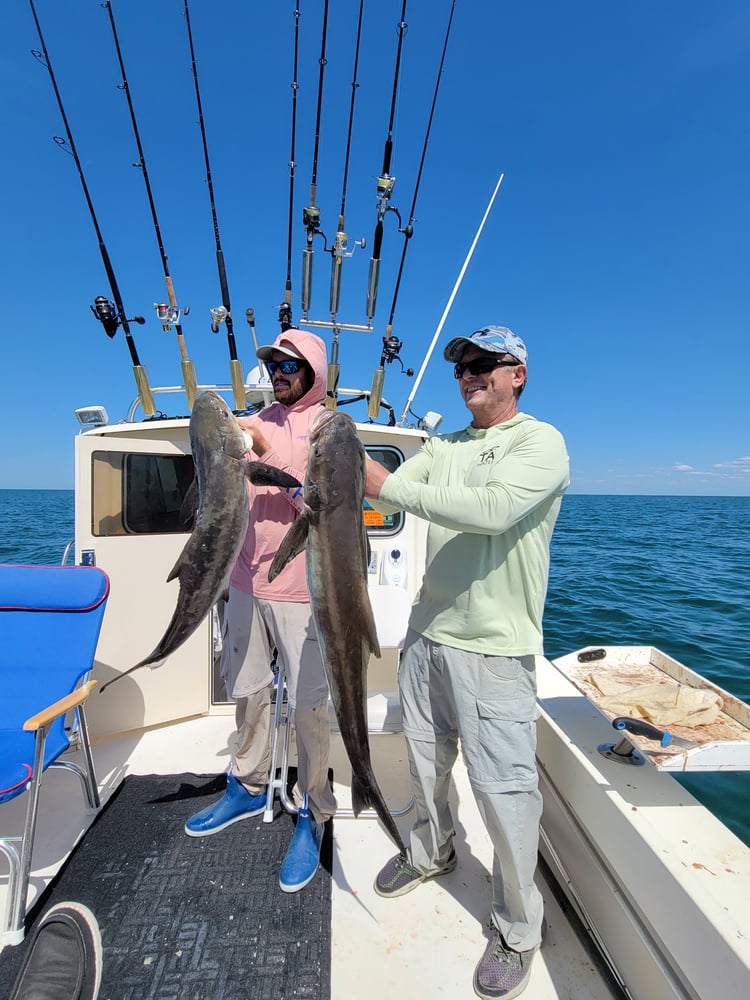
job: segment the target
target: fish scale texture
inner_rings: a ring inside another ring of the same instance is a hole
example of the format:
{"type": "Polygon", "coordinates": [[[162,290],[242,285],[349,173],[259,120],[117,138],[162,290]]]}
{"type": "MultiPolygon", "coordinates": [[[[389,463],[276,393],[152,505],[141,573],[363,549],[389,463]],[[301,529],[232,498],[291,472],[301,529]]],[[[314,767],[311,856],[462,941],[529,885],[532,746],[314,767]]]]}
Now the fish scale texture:
{"type": "MultiPolygon", "coordinates": [[[[196,839],[184,835],[183,826],[188,817],[223,794],[226,777],[186,775],[127,777],[30,915],[30,923],[57,901],[70,899],[85,903],[94,912],[102,930],[103,968],[100,1000],[141,1000],[145,997],[168,1000],[329,1000],[330,990],[332,830],[329,822],[324,837],[319,871],[307,888],[296,894],[281,893],[278,884],[279,869],[293,832],[292,818],[284,814],[265,825],[260,816],[236,823],[214,836],[196,839]]],[[[25,944],[4,949],[0,957],[0,996],[7,996],[23,957],[25,944]]]]}

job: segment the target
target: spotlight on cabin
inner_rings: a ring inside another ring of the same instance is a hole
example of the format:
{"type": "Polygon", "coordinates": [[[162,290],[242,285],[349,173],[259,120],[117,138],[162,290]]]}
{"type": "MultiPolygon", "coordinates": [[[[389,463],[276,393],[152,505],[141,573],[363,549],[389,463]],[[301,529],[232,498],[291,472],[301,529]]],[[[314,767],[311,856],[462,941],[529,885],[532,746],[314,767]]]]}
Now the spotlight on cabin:
{"type": "Polygon", "coordinates": [[[420,423],[423,425],[424,429],[435,431],[444,418],[440,413],[433,411],[427,411],[421,419],[420,423]]]}
{"type": "Polygon", "coordinates": [[[106,410],[103,406],[91,406],[80,408],[75,410],[75,415],[82,428],[89,429],[101,426],[107,425],[109,420],[108,414],[106,410]]]}

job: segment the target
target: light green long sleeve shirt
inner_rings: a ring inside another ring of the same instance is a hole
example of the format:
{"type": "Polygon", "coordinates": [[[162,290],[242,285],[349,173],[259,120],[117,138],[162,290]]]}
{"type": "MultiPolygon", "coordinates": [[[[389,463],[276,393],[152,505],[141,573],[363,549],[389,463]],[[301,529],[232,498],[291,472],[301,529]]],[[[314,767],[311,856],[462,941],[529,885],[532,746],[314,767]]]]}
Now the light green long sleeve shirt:
{"type": "Polygon", "coordinates": [[[416,630],[437,643],[491,655],[519,656],[543,652],[542,618],[548,582],[550,540],[569,479],[569,461],[563,436],[553,427],[521,412],[511,419],[486,430],[471,428],[427,440],[420,452],[386,478],[375,506],[402,510],[429,521],[425,575],[411,611],[410,625],[416,630]]]}

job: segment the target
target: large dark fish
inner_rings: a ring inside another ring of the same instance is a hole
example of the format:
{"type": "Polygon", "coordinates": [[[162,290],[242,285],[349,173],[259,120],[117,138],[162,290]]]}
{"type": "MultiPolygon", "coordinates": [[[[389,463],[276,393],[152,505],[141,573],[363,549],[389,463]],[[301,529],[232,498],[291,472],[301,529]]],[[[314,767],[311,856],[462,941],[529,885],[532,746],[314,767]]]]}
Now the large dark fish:
{"type": "Polygon", "coordinates": [[[365,472],[365,454],[352,419],[342,412],[325,410],[310,427],[308,460],[304,489],[304,510],[288,531],[269,569],[270,582],[294,556],[306,548],[306,571],[312,611],[342,739],[352,768],[352,805],[355,816],[368,806],[372,806],[401,852],[407,853],[373,772],[368,736],[366,704],[366,672],[370,654],[381,655],[367,586],[368,542],[362,514],[365,472]]]}
{"type": "Polygon", "coordinates": [[[249,515],[246,479],[257,485],[270,485],[282,487],[300,487],[298,480],[283,471],[263,463],[246,459],[247,444],[243,433],[224,399],[216,393],[206,392],[198,396],[191,413],[189,429],[192,453],[197,472],[198,512],[192,532],[167,581],[179,578],[179,593],[175,611],[163,637],[150,655],[102,687],[101,691],[136,669],[162,661],[184,643],[195,631],[217,601],[226,593],[229,577],[245,537],[249,515]]]}

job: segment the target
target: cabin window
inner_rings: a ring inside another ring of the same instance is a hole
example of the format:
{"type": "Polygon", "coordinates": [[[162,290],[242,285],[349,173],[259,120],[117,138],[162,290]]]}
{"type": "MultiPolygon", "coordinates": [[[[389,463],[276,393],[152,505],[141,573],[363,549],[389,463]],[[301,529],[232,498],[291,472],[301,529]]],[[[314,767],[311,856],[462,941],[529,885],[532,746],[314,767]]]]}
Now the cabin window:
{"type": "MultiPolygon", "coordinates": [[[[401,531],[404,523],[404,512],[384,515],[377,511],[365,499],[363,512],[368,534],[372,536],[385,536],[394,535],[401,531]]],[[[395,472],[404,460],[403,454],[397,449],[393,447],[365,446],[367,455],[387,468],[391,472],[395,472]]]]}
{"type": "Polygon", "coordinates": [[[194,476],[194,467],[191,455],[159,455],[135,453],[95,452],[92,457],[92,534],[97,537],[140,534],[186,533],[192,530],[192,518],[185,523],[181,510],[185,496],[194,476]]]}

